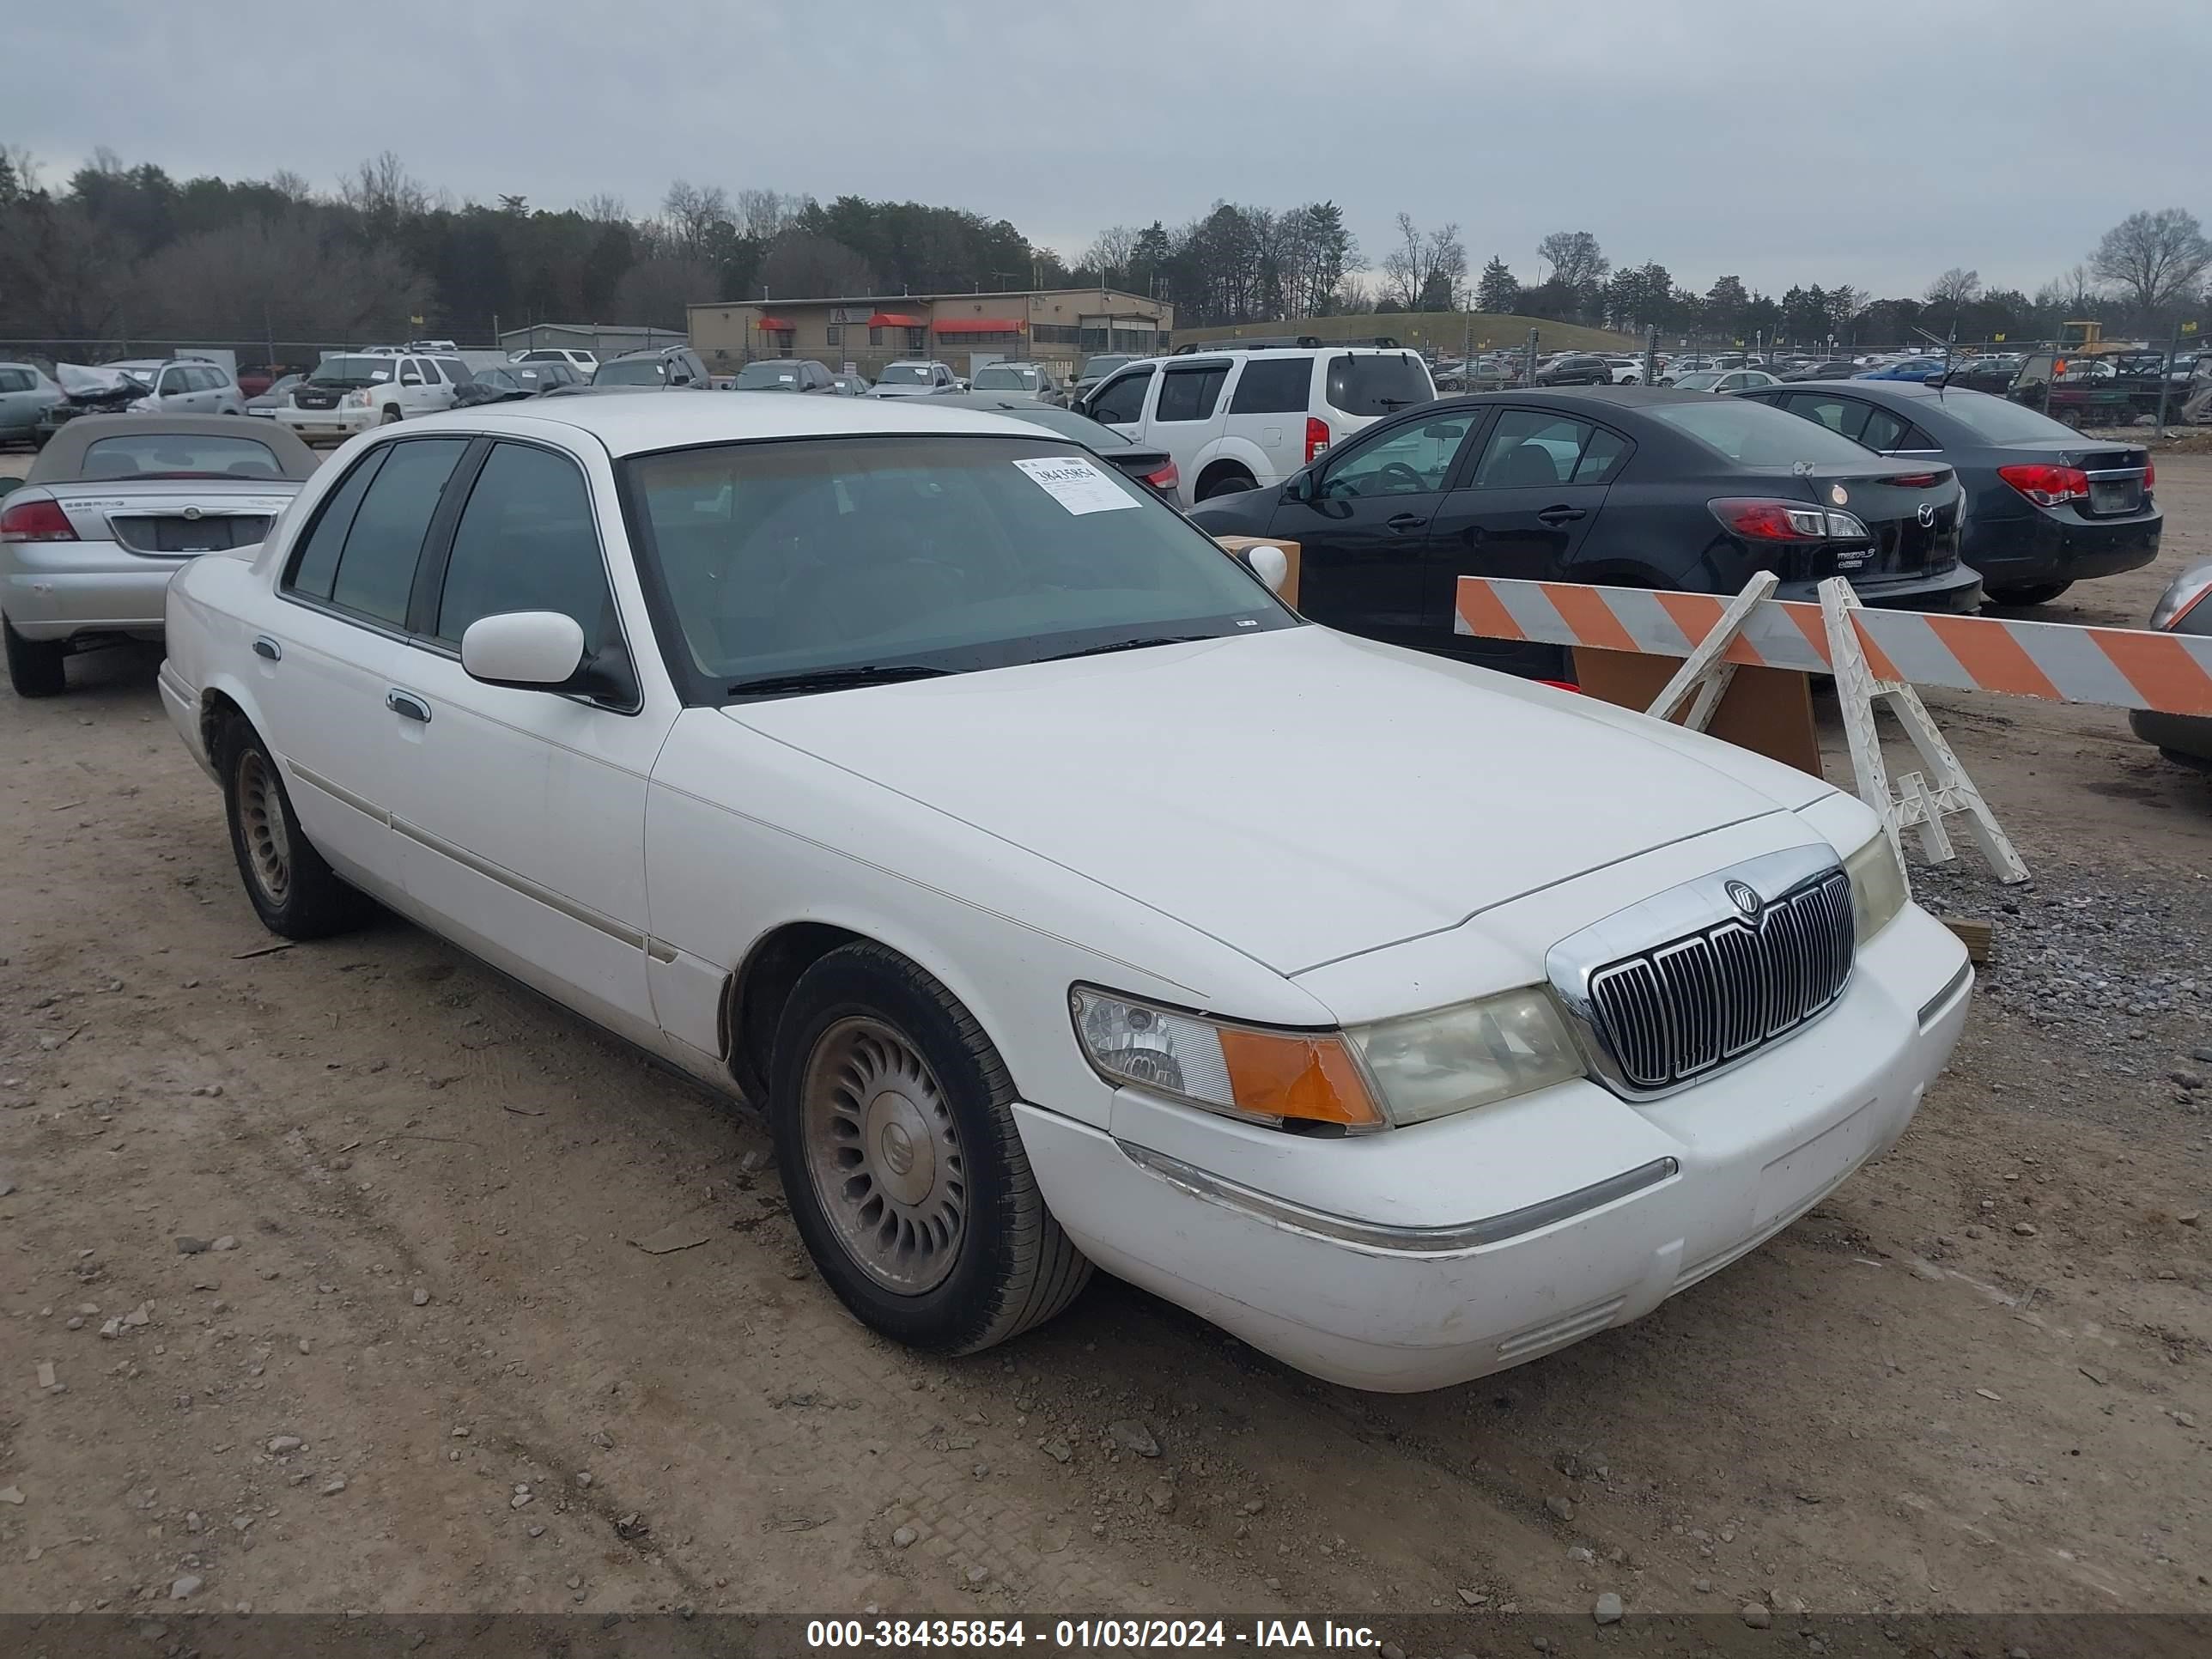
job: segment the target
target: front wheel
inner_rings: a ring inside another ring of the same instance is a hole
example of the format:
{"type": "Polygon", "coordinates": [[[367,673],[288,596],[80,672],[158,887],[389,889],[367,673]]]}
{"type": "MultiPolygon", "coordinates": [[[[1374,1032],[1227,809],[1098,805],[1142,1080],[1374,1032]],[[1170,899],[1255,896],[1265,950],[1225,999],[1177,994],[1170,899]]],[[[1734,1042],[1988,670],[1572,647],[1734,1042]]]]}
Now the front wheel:
{"type": "Polygon", "coordinates": [[[856,942],[828,953],[802,975],[783,1013],[774,1048],[769,1107],[784,1188],[794,1222],[817,1268],[850,1311],[878,1332],[920,1348],[957,1355],[989,1347],[1054,1316],[1080,1291],[1092,1270],[1045,1207],[1012,1117],[1013,1085],[987,1035],[947,989],[902,957],[875,943],[856,942]]]}
{"type": "Polygon", "coordinates": [[[1993,604],[2007,606],[2029,606],[2045,604],[2058,597],[2069,589],[2073,583],[2066,580],[2054,582],[2010,586],[1988,586],[1985,597],[1993,604]]]}
{"type": "Polygon", "coordinates": [[[33,641],[20,635],[11,623],[0,617],[0,629],[4,629],[5,658],[11,684],[17,696],[27,699],[56,696],[66,690],[66,642],[60,641],[33,641]]]}
{"type": "Polygon", "coordinates": [[[380,423],[388,425],[400,422],[402,416],[400,410],[395,406],[387,406],[384,411],[380,423]]]}
{"type": "Polygon", "coordinates": [[[264,927],[287,939],[313,939],[345,931],[361,922],[369,902],[334,872],[304,834],[291,805],[276,762],[258,734],[243,717],[234,716],[220,729],[214,746],[217,771],[222,779],[234,857],[248,896],[264,927]]]}

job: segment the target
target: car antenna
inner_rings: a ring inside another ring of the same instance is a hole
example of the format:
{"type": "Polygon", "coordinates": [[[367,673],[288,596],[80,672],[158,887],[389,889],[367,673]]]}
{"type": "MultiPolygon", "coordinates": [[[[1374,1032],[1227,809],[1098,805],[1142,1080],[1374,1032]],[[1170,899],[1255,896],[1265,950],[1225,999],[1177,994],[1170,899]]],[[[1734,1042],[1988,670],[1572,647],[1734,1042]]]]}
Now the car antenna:
{"type": "Polygon", "coordinates": [[[1821,504],[1819,491],[1813,481],[1814,464],[1808,460],[1799,459],[1792,464],[1792,476],[1799,481],[1806,491],[1808,498],[1817,506],[1821,504]]]}

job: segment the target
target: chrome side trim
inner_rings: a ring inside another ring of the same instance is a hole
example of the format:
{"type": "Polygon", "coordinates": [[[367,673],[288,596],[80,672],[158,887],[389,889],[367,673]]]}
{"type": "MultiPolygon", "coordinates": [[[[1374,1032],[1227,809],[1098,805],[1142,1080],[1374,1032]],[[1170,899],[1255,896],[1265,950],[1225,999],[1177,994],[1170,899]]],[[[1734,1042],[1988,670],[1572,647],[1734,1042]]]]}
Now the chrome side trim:
{"type": "Polygon", "coordinates": [[[647,939],[641,932],[528,878],[482,858],[434,834],[395,817],[386,820],[394,830],[418,844],[632,948],[645,949],[647,939]]]}
{"type": "Polygon", "coordinates": [[[391,815],[383,809],[294,761],[287,760],[286,767],[295,777],[321,793],[388,827],[393,823],[391,815]]]}
{"type": "Polygon", "coordinates": [[[1961,965],[1948,982],[1920,1008],[1917,1018],[1919,1028],[1924,1032],[1947,1009],[1949,1004],[1970,987],[1974,976],[1973,964],[1969,961],[1961,965]]]}
{"type": "Polygon", "coordinates": [[[1117,1139],[1115,1145],[1133,1164],[1190,1195],[1251,1217],[1267,1224],[1372,1250],[1423,1255],[1468,1251],[1523,1236],[1656,1186],[1678,1174],[1677,1159],[1665,1156],[1614,1176],[1517,1210],[1463,1223],[1432,1227],[1396,1227],[1312,1210],[1212,1175],[1166,1154],[1117,1139]]]}

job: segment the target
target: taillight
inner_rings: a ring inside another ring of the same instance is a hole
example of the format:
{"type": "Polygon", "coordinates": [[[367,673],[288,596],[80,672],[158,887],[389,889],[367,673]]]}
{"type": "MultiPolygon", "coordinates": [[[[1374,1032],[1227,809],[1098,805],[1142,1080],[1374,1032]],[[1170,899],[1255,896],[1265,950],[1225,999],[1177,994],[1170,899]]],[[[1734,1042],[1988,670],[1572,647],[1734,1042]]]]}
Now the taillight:
{"type": "Polygon", "coordinates": [[[1998,467],[1999,476],[2013,488],[2039,505],[2053,507],[2070,501],[2087,501],[2090,484],[2086,471],[2075,467],[2045,464],[2022,464],[1998,467]]]}
{"type": "Polygon", "coordinates": [[[2142,482],[2142,489],[2147,494],[2154,487],[2156,476],[2154,460],[2147,459],[2144,477],[2142,482]]]}
{"type": "Polygon", "coordinates": [[[1748,540],[1774,542],[1808,542],[1869,538],[1866,526],[1854,514],[1792,501],[1762,498],[1722,498],[1709,501],[1709,508],[1726,529],[1748,540]]]}
{"type": "Polygon", "coordinates": [[[1331,431],[1326,422],[1316,417],[1309,416],[1305,424],[1305,459],[1309,464],[1327,449],[1332,440],[1331,431]]]}
{"type": "Polygon", "coordinates": [[[79,539],[65,513],[58,503],[47,499],[12,504],[0,511],[0,541],[20,543],[73,541],[79,539]]]}
{"type": "Polygon", "coordinates": [[[1152,473],[1145,475],[1143,481],[1156,490],[1164,493],[1174,489],[1179,483],[1179,471],[1171,459],[1152,473]]]}

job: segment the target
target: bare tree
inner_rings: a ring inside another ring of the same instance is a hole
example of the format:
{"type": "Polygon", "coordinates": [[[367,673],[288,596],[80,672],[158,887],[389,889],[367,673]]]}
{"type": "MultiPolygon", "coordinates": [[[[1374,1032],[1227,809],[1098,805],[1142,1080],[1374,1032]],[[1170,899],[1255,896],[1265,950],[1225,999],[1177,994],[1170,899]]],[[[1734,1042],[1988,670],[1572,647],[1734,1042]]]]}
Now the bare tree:
{"type": "Polygon", "coordinates": [[[0,163],[11,172],[18,191],[26,195],[35,193],[40,187],[40,165],[35,155],[27,146],[12,143],[0,144],[0,163]]]}
{"type": "Polygon", "coordinates": [[[686,323],[686,306],[720,299],[719,278],[714,266],[705,259],[677,255],[661,255],[641,260],[625,271],[614,287],[614,307],[623,321],[669,328],[683,328],[686,323]]]}
{"type": "Polygon", "coordinates": [[[1954,310],[1977,299],[1983,289],[1978,270],[1953,267],[1945,270],[1926,290],[1926,299],[1930,305],[1954,310]]]}
{"type": "Polygon", "coordinates": [[[2094,274],[2118,287],[2140,313],[2147,318],[2192,293],[2197,281],[2212,264],[2212,242],[2208,242],[2198,220],[2182,209],[2170,208],[2154,212],[2139,210],[2105,234],[2089,261],[2094,274]]]}
{"type": "Polygon", "coordinates": [[[1401,308],[1411,310],[1419,296],[1423,270],[1423,240],[1411,214],[1401,210],[1394,219],[1398,239],[1381,261],[1381,297],[1394,301],[1401,308]]]}
{"type": "Polygon", "coordinates": [[[1593,234],[1587,231],[1563,231],[1548,234],[1540,242],[1536,251],[1539,258],[1553,268],[1550,281],[1577,294],[1584,294],[1605,281],[1612,267],[1593,234]]]}
{"type": "Polygon", "coordinates": [[[2088,265],[2078,262],[2039,289],[2034,301],[2039,306],[2064,310],[2078,319],[2103,300],[2088,265]]]}
{"type": "Polygon", "coordinates": [[[266,182],[270,190],[289,201],[298,204],[306,204],[315,200],[315,193],[310,182],[304,175],[289,169],[279,169],[271,174],[266,182]]]}
{"type": "Polygon", "coordinates": [[[183,238],[143,260],[132,282],[134,328],[252,339],[267,332],[295,339],[359,339],[380,335],[405,337],[410,317],[423,313],[431,296],[430,283],[391,243],[361,243],[324,231],[307,216],[288,215],[281,218],[252,218],[233,228],[183,238]]]}
{"type": "Polygon", "coordinates": [[[1338,314],[1353,314],[1372,313],[1376,304],[1376,295],[1362,277],[1348,274],[1340,277],[1330,297],[1333,312],[1338,314]]]}
{"type": "Polygon", "coordinates": [[[424,185],[408,173],[398,154],[387,149],[375,157],[362,161],[351,173],[340,178],[339,198],[369,219],[388,224],[419,216],[430,209],[430,195],[424,185]]]}
{"type": "Polygon", "coordinates": [[[1103,277],[1115,281],[1125,281],[1138,252],[1139,228],[1126,225],[1115,225],[1104,228],[1079,258],[1082,267],[1099,271],[1103,277]]]}
{"type": "Polygon", "coordinates": [[[628,223],[627,204],[621,196],[609,192],[599,192],[587,197],[578,205],[577,212],[587,222],[598,224],[628,223]]]}
{"type": "Polygon", "coordinates": [[[737,225],[744,235],[769,242],[793,224],[811,204],[810,198],[761,188],[740,189],[736,195],[737,225]]]}
{"type": "Polygon", "coordinates": [[[762,264],[759,279],[770,295],[789,298],[823,297],[870,293],[876,282],[864,258],[849,246],[828,236],[795,228],[785,231],[770,246],[762,264]]]}
{"type": "Polygon", "coordinates": [[[700,187],[679,178],[672,183],[662,204],[662,216],[677,246],[689,256],[702,258],[716,227],[732,223],[732,211],[726,193],[720,185],[700,187]]]}

